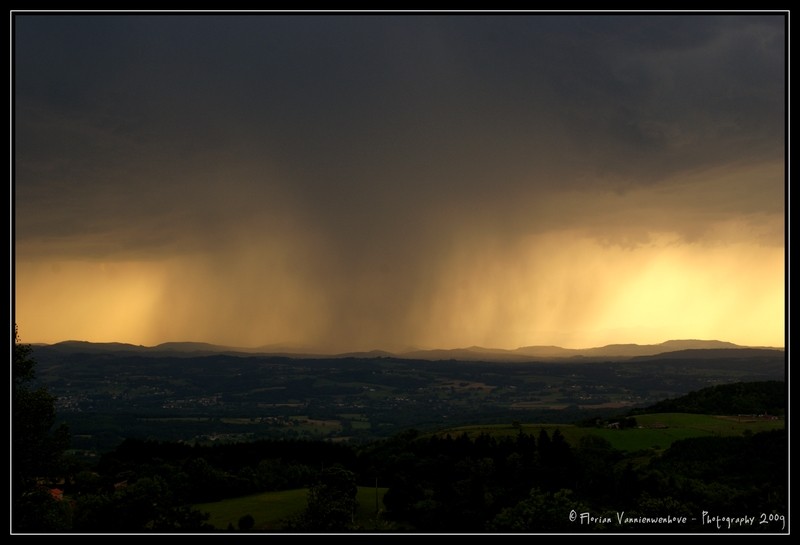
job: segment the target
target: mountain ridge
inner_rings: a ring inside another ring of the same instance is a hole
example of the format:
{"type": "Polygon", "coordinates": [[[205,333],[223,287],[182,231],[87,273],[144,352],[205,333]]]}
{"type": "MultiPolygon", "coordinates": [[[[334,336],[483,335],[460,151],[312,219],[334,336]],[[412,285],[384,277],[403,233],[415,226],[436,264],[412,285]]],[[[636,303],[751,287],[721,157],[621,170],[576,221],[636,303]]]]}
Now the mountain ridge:
{"type": "Polygon", "coordinates": [[[600,359],[646,359],[671,354],[682,359],[690,357],[715,357],[730,356],[737,351],[770,353],[775,352],[784,352],[784,348],[774,347],[753,347],[715,340],[684,339],[680,340],[670,340],[656,344],[639,345],[634,343],[609,345],[581,349],[565,348],[553,345],[538,345],[507,349],[472,346],[465,348],[414,350],[403,352],[393,352],[381,350],[354,351],[331,354],[319,353],[312,350],[280,350],[279,345],[272,345],[276,350],[264,350],[267,346],[255,348],[233,347],[200,342],[166,342],[151,347],[118,342],[96,343],[86,341],[70,340],[52,344],[37,344],[35,348],[72,353],[124,352],[152,355],[192,356],[220,354],[298,358],[369,358],[384,357],[404,359],[485,361],[501,361],[505,362],[543,360],[571,360],[588,361],[600,359]]]}

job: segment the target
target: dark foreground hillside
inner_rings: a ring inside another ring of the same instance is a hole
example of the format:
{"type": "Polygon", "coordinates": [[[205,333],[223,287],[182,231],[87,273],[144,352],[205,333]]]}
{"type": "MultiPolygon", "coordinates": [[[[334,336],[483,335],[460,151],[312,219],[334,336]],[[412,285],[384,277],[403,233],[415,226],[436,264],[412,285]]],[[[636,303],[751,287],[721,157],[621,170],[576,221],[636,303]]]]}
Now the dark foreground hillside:
{"type": "Polygon", "coordinates": [[[659,413],[672,413],[677,412],[703,414],[726,415],[743,415],[784,416],[787,405],[787,392],[786,383],[779,381],[766,381],[762,382],[741,382],[719,385],[692,392],[678,398],[664,400],[644,409],[633,410],[632,414],[659,413]]]}
{"type": "Polygon", "coordinates": [[[426,435],[410,430],[385,440],[361,446],[312,441],[268,441],[210,446],[129,440],[103,457],[94,468],[76,469],[62,482],[49,485],[64,496],[48,503],[63,530],[86,532],[193,532],[258,530],[260,521],[244,519],[244,528],[213,528],[193,505],[269,491],[309,488],[308,503],[278,525],[285,531],[492,532],[707,532],[711,533],[780,532],[787,528],[788,441],[785,430],[730,437],[704,437],[675,441],[667,450],[627,453],[613,449],[602,437],[590,435],[571,445],[558,430],[497,438],[484,434],[475,437],[426,435]],[[356,488],[377,486],[389,488],[368,527],[354,522],[356,488]],[[750,517],[719,525],[719,517],[750,517]]]}

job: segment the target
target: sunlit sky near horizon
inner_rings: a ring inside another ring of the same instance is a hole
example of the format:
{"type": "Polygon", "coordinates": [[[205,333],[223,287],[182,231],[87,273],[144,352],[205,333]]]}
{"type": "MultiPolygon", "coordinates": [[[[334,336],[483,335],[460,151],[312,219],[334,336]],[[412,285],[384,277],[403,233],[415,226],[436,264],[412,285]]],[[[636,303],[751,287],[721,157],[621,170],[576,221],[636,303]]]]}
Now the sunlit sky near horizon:
{"type": "Polygon", "coordinates": [[[69,339],[153,345],[169,341],[197,341],[234,346],[295,346],[323,351],[548,345],[578,348],[617,343],[653,344],[672,339],[716,339],[752,346],[785,346],[786,60],[785,15],[731,15],[247,15],[13,15],[13,268],[14,318],[23,341],[51,343],[69,339]]]}

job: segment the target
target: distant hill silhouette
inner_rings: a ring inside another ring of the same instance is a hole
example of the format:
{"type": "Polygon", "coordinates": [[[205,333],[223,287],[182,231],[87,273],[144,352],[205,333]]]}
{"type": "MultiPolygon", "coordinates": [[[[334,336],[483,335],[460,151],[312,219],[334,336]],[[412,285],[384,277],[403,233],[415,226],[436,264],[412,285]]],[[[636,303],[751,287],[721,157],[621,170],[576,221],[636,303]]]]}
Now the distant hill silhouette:
{"type": "Polygon", "coordinates": [[[562,352],[560,357],[582,356],[587,357],[603,357],[607,356],[622,357],[648,356],[686,349],[700,349],[743,348],[740,346],[732,343],[714,340],[671,340],[663,343],[652,345],[624,344],[613,344],[599,347],[584,349],[566,349],[552,346],[542,347],[535,346],[519,348],[516,352],[534,356],[543,355],[557,356],[558,352],[562,352]]]}
{"type": "MultiPolygon", "coordinates": [[[[406,358],[475,360],[490,361],[530,361],[534,359],[550,360],[571,358],[592,359],[626,359],[638,357],[665,357],[676,352],[695,351],[691,354],[687,353],[677,357],[723,357],[710,351],[720,351],[725,353],[724,357],[735,357],[736,350],[763,350],[765,354],[774,355],[783,350],[771,348],[750,348],[723,341],[711,340],[692,340],[671,340],[663,343],[651,345],[625,344],[614,344],[601,347],[582,349],[569,349],[556,346],[532,346],[522,347],[515,350],[491,349],[475,347],[447,350],[424,350],[405,353],[398,356],[406,358]]],[[[750,357],[742,353],[741,357],[750,357]]]]}
{"type": "Polygon", "coordinates": [[[86,353],[109,352],[119,352],[123,351],[132,352],[145,352],[151,348],[145,346],[114,342],[106,343],[96,343],[85,341],[69,340],[50,345],[38,345],[42,348],[47,348],[56,349],[65,353],[86,353]]]}
{"type": "Polygon", "coordinates": [[[584,349],[571,349],[554,346],[527,346],[513,350],[486,348],[477,346],[452,349],[417,350],[400,353],[378,350],[328,354],[299,349],[291,350],[282,345],[270,345],[257,348],[230,347],[198,342],[169,342],[150,347],[121,343],[97,343],[71,340],[49,345],[37,345],[37,351],[54,352],[73,354],[80,353],[122,352],[149,355],[197,355],[230,354],[264,355],[299,358],[318,357],[339,357],[360,358],[393,357],[402,359],[518,362],[527,361],[607,361],[637,359],[703,359],[769,357],[784,357],[784,352],[782,348],[746,347],[723,341],[690,339],[686,340],[672,340],[652,345],[616,344],[584,349]]]}
{"type": "Polygon", "coordinates": [[[237,349],[205,343],[189,342],[170,342],[151,347],[121,343],[95,343],[84,341],[74,341],[70,340],[50,345],[37,345],[35,350],[39,353],[57,352],[63,354],[127,353],[141,355],[166,355],[187,356],[240,353],[237,349]]]}
{"type": "Polygon", "coordinates": [[[636,360],[665,359],[695,359],[699,358],[708,359],[715,359],[773,357],[777,354],[784,354],[782,350],[759,348],[755,348],[739,347],[741,348],[701,349],[691,349],[672,351],[653,355],[639,356],[632,358],[636,360]]]}

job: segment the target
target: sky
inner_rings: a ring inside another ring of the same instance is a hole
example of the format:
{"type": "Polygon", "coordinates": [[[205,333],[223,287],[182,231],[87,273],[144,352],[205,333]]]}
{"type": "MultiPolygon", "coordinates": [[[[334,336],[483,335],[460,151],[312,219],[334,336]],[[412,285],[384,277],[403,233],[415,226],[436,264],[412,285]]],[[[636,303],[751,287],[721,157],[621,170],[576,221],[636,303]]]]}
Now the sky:
{"type": "Polygon", "coordinates": [[[716,339],[752,346],[784,346],[786,290],[786,16],[729,15],[390,15],[323,14],[309,15],[13,15],[13,313],[23,342],[55,343],[67,339],[152,345],[169,341],[195,341],[243,347],[292,347],[321,351],[550,345],[581,348],[617,343],[651,344],[673,339],[716,339]]]}

